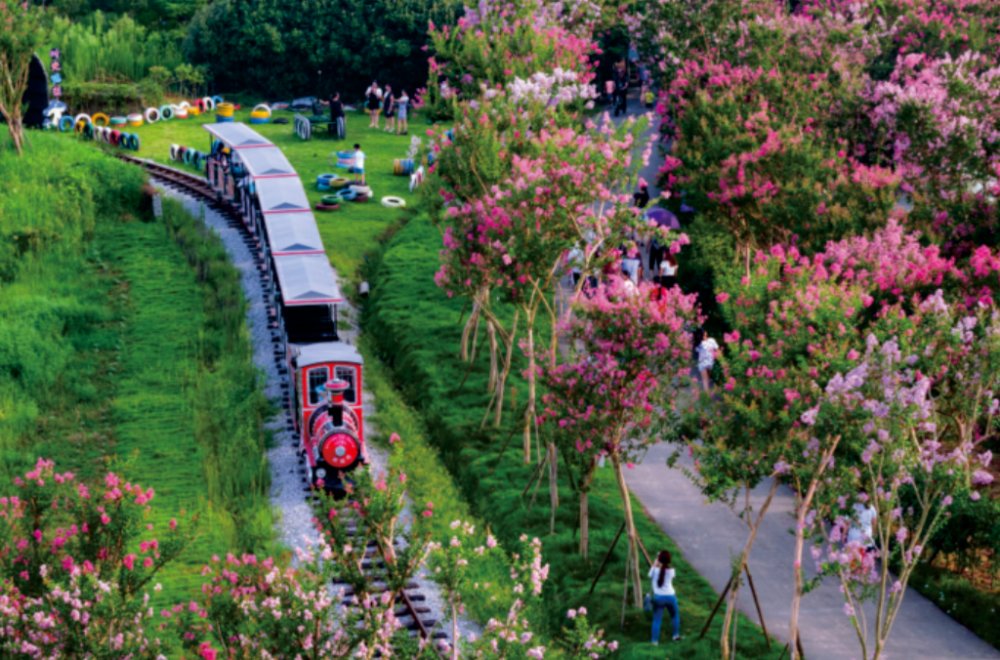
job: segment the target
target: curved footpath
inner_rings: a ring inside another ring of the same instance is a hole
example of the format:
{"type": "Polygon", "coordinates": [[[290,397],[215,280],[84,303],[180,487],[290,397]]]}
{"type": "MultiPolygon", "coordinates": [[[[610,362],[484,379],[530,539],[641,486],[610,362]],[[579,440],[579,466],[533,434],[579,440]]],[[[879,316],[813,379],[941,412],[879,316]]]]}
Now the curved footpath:
{"type": "MultiPolygon", "coordinates": [[[[189,213],[205,222],[220,238],[234,267],[240,272],[242,285],[247,304],[247,322],[254,351],[254,362],[264,375],[264,393],[271,401],[279,401],[282,395],[282,385],[287,383],[287,377],[279,374],[275,365],[264,297],[254,260],[244,242],[242,233],[229,225],[225,218],[199,200],[185,193],[157,185],[161,193],[181,202],[189,213]]],[[[273,432],[274,442],[267,455],[271,471],[271,505],[279,514],[278,529],[281,542],[290,549],[302,548],[319,543],[319,534],[312,522],[315,515],[307,498],[298,455],[298,443],[291,429],[292,421],[289,411],[279,406],[279,412],[265,424],[273,432]]],[[[428,575],[425,568],[413,579],[426,599],[423,605],[431,608],[431,615],[450,638],[451,624],[440,588],[428,575]]],[[[345,304],[341,308],[340,321],[347,329],[340,332],[348,342],[357,342],[356,312],[351,305],[345,304]]],[[[375,412],[374,397],[366,388],[363,392],[365,437],[370,439],[376,432],[371,419],[375,412]]],[[[384,449],[369,442],[368,451],[373,469],[379,472],[388,471],[388,457],[384,449]]],[[[481,632],[477,624],[459,616],[459,633],[464,637],[481,632]]],[[[404,521],[411,514],[404,510],[404,521]]]]}
{"type": "MultiPolygon", "coordinates": [[[[695,485],[682,473],[682,468],[693,469],[693,462],[685,456],[671,469],[665,463],[677,446],[662,442],[652,447],[642,461],[625,474],[630,488],[652,518],[677,544],[693,567],[720,593],[729,579],[732,563],[746,541],[747,527],[725,503],[709,503],[695,485]]],[[[793,586],[794,524],[794,493],[784,486],[779,489],[760,529],[749,563],[769,633],[787,643],[793,586]]],[[[1000,654],[913,589],[909,587],[889,639],[886,658],[962,659],[1000,658],[1000,654]]],[[[860,657],[860,649],[853,627],[843,611],[844,603],[837,582],[829,578],[803,598],[800,616],[802,648],[809,660],[845,660],[860,657]]],[[[655,148],[649,164],[642,170],[655,204],[657,172],[662,158],[655,148]]],[[[754,621],[758,620],[749,589],[745,584],[740,588],[739,609],[754,621]]],[[[754,494],[755,509],[763,501],[770,484],[765,482],[754,494]]],[[[633,97],[629,102],[629,115],[645,112],[633,97]]],[[[647,133],[647,140],[657,140],[658,130],[654,121],[647,133]]],[[[699,631],[686,627],[685,635],[696,635],[699,631]]],[[[806,551],[807,574],[812,560],[806,551]]],[[[683,623],[683,593],[679,597],[683,623]]],[[[873,611],[867,614],[871,622],[873,611]]]]}

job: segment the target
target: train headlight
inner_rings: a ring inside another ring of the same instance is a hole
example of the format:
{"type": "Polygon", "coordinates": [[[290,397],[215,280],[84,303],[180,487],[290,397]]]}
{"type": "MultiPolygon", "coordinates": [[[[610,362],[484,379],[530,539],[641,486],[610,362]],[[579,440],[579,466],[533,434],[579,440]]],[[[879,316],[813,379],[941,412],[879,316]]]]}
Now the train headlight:
{"type": "Polygon", "coordinates": [[[316,471],[316,477],[319,479],[323,479],[327,476],[327,472],[325,468],[318,468],[316,471]]]}

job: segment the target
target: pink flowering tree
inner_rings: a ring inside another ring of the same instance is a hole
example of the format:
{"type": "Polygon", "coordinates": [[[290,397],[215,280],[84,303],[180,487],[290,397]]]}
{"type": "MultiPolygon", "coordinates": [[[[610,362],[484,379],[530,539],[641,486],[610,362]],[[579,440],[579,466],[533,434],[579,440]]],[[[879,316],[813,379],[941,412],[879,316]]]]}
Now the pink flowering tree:
{"type": "Polygon", "coordinates": [[[181,527],[173,520],[160,536],[146,520],[154,491],[126,481],[113,473],[108,473],[98,488],[86,485],[71,472],[57,473],[53,462],[40,458],[33,469],[15,480],[16,494],[0,498],[0,651],[4,655],[31,657],[79,657],[110,652],[116,655],[155,655],[165,648],[149,605],[149,589],[159,592],[159,584],[151,584],[162,567],[180,554],[191,538],[186,525],[181,527]]]}
{"type": "MultiPolygon", "coordinates": [[[[848,451],[837,461],[828,460],[828,477],[813,474],[807,483],[816,500],[799,510],[797,555],[801,563],[801,537],[809,533],[816,541],[812,554],[822,572],[840,579],[846,612],[855,628],[863,658],[881,657],[913,571],[958,492],[972,492],[991,483],[991,453],[981,445],[992,436],[999,404],[994,394],[1000,386],[1000,325],[992,308],[970,311],[964,303],[948,304],[942,291],[911,302],[908,313],[902,305],[887,307],[867,340],[857,365],[844,375],[837,374],[828,381],[816,405],[801,416],[811,443],[822,444],[821,437],[842,437],[848,451]],[[871,507],[871,537],[857,519],[857,510],[871,507]],[[870,619],[863,606],[867,600],[874,603],[874,616],[870,619]]],[[[798,602],[793,603],[793,634],[797,629],[798,602]]]]}
{"type": "Polygon", "coordinates": [[[688,365],[691,349],[690,328],[701,323],[694,296],[684,295],[676,286],[654,301],[655,286],[644,282],[635,287],[630,281],[613,275],[606,284],[577,297],[564,331],[573,354],[561,364],[543,371],[548,392],[544,398],[544,424],[569,455],[574,455],[580,470],[580,552],[586,556],[589,540],[587,495],[598,455],[610,458],[619,486],[628,541],[628,569],[632,578],[633,604],[641,605],[642,592],[638,558],[638,535],[622,468],[670,425],[675,416],[672,410],[678,389],[685,385],[682,373],[688,365]]]}

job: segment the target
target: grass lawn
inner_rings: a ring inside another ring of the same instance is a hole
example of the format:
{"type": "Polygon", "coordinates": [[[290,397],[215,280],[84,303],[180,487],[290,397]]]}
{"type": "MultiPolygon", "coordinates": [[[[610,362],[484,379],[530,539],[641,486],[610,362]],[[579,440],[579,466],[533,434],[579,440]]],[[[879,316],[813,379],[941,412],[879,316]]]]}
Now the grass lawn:
{"type": "MultiPolygon", "coordinates": [[[[368,128],[368,116],[362,113],[348,113],[348,140],[336,141],[327,137],[325,132],[317,131],[312,140],[305,142],[295,136],[291,122],[294,115],[292,111],[275,111],[274,118],[288,118],[288,125],[273,124],[251,125],[253,129],[281,148],[297,170],[312,202],[317,204],[324,193],[316,191],[315,180],[320,173],[345,172],[331,166],[329,157],[332,152],[351,149],[358,142],[367,156],[366,169],[367,182],[372,187],[375,198],[366,203],[350,203],[342,205],[339,211],[329,213],[315,212],[320,232],[332,263],[346,282],[353,282],[365,255],[375,251],[378,246],[378,237],[404,217],[405,211],[382,207],[379,201],[384,196],[400,196],[412,204],[417,198],[408,191],[409,178],[392,174],[392,160],[405,157],[411,138],[368,128]]],[[[176,143],[206,152],[210,150],[210,136],[201,126],[215,121],[215,114],[208,114],[181,120],[162,121],[130,130],[140,135],[141,145],[138,155],[194,172],[193,166],[169,161],[169,146],[176,143]]],[[[418,115],[410,121],[410,136],[418,136],[425,140],[426,122],[418,115]]],[[[236,113],[236,121],[248,122],[250,105],[236,113]]]]}

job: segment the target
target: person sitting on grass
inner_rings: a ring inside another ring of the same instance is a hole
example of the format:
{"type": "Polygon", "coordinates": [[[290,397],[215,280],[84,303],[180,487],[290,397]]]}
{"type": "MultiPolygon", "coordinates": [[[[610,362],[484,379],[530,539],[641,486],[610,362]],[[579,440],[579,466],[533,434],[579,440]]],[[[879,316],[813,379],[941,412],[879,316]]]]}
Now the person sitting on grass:
{"type": "Polygon", "coordinates": [[[360,180],[362,184],[366,184],[365,171],[365,155],[361,148],[360,144],[354,144],[354,165],[348,169],[348,173],[359,174],[360,176],[360,180]]]}
{"type": "Polygon", "coordinates": [[[656,561],[650,570],[648,575],[651,580],[653,615],[651,641],[654,645],[659,643],[663,613],[664,609],[669,610],[672,620],[672,639],[676,641],[681,639],[679,607],[673,584],[675,576],[675,570],[672,566],[672,559],[670,551],[664,550],[658,553],[656,561]]]}
{"type": "Polygon", "coordinates": [[[408,108],[410,101],[405,89],[402,89],[400,96],[396,101],[397,131],[398,135],[408,135],[408,108]]]}

